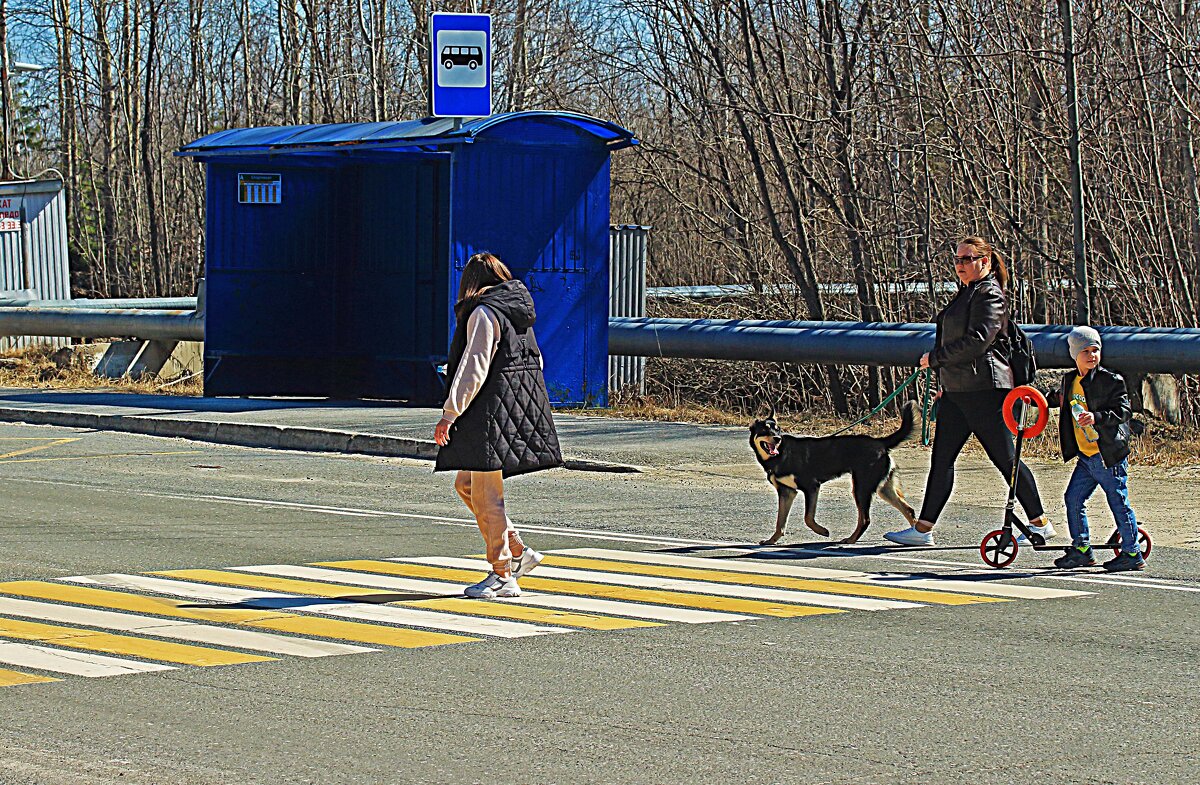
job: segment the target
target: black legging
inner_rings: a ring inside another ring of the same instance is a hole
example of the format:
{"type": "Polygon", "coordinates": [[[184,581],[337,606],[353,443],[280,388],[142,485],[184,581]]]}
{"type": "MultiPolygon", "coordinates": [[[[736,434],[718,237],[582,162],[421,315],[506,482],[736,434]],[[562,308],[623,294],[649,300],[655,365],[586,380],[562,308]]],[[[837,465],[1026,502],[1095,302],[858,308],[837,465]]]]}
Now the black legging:
{"type": "MultiPolygon", "coordinates": [[[[935,523],[950,497],[954,479],[954,464],[969,437],[974,433],[991,461],[1001,471],[1006,486],[1011,475],[1015,454],[1014,438],[1003,421],[1002,406],[1008,390],[994,389],[974,392],[943,393],[939,401],[936,428],[931,461],[920,517],[924,522],[935,523]]],[[[1023,461],[1018,474],[1016,494],[1030,521],[1035,520],[1045,514],[1034,477],[1023,461]]]]}

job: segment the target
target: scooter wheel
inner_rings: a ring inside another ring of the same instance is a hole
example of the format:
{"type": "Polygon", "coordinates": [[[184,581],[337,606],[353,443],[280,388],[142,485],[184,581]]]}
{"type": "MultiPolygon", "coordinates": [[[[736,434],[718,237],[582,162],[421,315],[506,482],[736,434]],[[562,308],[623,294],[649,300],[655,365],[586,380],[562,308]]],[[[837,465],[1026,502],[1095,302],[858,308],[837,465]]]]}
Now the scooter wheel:
{"type": "Polygon", "coordinates": [[[1004,568],[1011,564],[1017,557],[1019,548],[1015,537],[1001,529],[990,532],[983,539],[980,546],[980,554],[983,561],[993,568],[1004,568]]]}
{"type": "MultiPolygon", "coordinates": [[[[1143,559],[1149,558],[1153,545],[1150,536],[1144,528],[1139,526],[1138,529],[1138,538],[1139,548],[1142,554],[1143,559]]],[[[1115,555],[1120,555],[1121,550],[1118,538],[1112,548],[1115,555]]]]}

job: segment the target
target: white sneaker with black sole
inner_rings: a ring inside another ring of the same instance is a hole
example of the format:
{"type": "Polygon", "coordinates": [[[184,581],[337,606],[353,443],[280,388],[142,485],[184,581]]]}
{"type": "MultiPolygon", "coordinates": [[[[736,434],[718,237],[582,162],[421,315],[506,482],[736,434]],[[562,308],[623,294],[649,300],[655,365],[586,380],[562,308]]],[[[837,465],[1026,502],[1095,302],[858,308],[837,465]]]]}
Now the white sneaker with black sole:
{"type": "Polygon", "coordinates": [[[521,596],[521,591],[517,583],[516,578],[512,576],[504,578],[491,571],[483,581],[468,587],[463,591],[466,597],[480,599],[512,598],[521,596]]]}
{"type": "Polygon", "coordinates": [[[544,555],[526,546],[521,556],[512,560],[512,578],[517,579],[525,576],[539,565],[543,561],[544,555]]]}
{"type": "MultiPolygon", "coordinates": [[[[1048,519],[1045,524],[1041,526],[1037,526],[1030,524],[1027,525],[1031,532],[1039,534],[1046,543],[1058,534],[1051,523],[1048,519]]],[[[1018,531],[1016,541],[1019,545],[1025,545],[1029,544],[1028,538],[1022,533],[1018,531]]]]}
{"type": "Polygon", "coordinates": [[[935,544],[932,532],[919,532],[915,527],[911,527],[898,531],[884,533],[884,538],[891,542],[901,545],[910,546],[932,546],[935,544]]]}

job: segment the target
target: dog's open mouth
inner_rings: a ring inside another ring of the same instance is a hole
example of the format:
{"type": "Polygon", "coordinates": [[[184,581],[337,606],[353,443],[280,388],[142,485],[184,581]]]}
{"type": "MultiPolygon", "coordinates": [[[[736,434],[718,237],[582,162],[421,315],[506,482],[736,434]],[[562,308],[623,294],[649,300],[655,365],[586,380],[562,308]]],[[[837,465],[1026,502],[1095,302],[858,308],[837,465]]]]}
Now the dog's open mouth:
{"type": "Polygon", "coordinates": [[[770,456],[777,456],[779,449],[780,439],[776,438],[763,438],[760,443],[765,453],[770,456]]]}

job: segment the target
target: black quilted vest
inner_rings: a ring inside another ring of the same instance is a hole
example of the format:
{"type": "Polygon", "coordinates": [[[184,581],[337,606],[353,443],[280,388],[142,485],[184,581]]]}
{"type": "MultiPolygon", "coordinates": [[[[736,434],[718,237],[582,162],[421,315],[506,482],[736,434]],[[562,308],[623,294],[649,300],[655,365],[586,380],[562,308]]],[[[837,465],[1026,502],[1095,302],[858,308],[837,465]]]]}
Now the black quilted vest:
{"type": "MultiPolygon", "coordinates": [[[[556,467],[563,463],[539,358],[541,354],[532,329],[535,318],[534,304],[526,287],[517,279],[490,287],[479,300],[497,316],[500,326],[499,345],[482,388],[452,426],[450,443],[439,450],[434,471],[457,470],[490,471],[501,470],[505,477],[556,467]]],[[[451,346],[446,378],[453,381],[465,349],[466,313],[459,319],[451,346]]]]}

